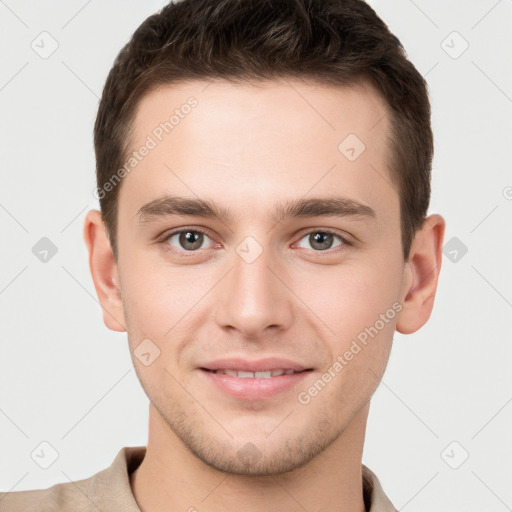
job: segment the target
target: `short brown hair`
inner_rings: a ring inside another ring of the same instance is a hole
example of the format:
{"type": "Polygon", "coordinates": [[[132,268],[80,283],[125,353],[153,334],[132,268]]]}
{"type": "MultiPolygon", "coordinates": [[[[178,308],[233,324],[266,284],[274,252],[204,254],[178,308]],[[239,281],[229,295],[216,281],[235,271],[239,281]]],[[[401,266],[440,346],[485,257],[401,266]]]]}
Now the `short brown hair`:
{"type": "Polygon", "coordinates": [[[143,22],[117,56],[104,86],[94,129],[97,183],[102,215],[116,262],[118,257],[117,228],[118,197],[122,185],[109,187],[108,194],[103,188],[126,161],[136,108],[142,97],[158,86],[187,80],[222,79],[240,82],[283,77],[311,80],[320,84],[348,86],[364,80],[369,81],[383,98],[390,112],[390,145],[389,172],[400,196],[401,236],[404,259],[409,259],[410,247],[416,231],[423,224],[429,204],[433,137],[430,122],[430,107],[426,81],[409,60],[400,41],[364,0],[179,0],[169,4],[143,22]]]}

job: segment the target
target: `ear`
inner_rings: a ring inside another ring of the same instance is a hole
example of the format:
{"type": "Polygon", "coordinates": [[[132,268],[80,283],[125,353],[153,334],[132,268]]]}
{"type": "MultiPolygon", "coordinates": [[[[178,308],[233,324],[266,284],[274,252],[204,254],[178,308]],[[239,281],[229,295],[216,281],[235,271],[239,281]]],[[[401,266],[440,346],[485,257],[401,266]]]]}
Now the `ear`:
{"type": "Polygon", "coordinates": [[[421,229],[417,231],[411,247],[409,258],[405,265],[404,285],[402,290],[401,303],[403,307],[397,317],[396,330],[403,334],[410,334],[421,328],[428,320],[432,311],[442,260],[442,247],[445,229],[445,220],[439,215],[435,214],[426,218],[421,229]]]}
{"type": "Polygon", "coordinates": [[[103,310],[103,319],[106,326],[111,330],[121,332],[126,331],[126,326],[119,282],[118,270],[100,211],[91,209],[87,214],[84,222],[83,235],[89,254],[89,267],[99,301],[103,310]]]}

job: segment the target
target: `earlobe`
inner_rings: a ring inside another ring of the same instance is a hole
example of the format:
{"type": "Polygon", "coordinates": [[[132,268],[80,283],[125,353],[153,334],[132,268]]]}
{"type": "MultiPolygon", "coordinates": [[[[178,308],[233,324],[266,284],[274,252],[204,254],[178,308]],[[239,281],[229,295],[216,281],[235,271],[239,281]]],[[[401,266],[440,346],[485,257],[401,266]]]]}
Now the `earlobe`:
{"type": "Polygon", "coordinates": [[[404,279],[402,309],[397,317],[396,330],[403,334],[409,334],[415,332],[427,322],[432,311],[442,260],[442,246],[445,228],[445,220],[439,215],[435,214],[426,218],[421,229],[417,232],[411,247],[410,256],[406,266],[404,279]]]}
{"type": "Polygon", "coordinates": [[[114,258],[110,243],[106,234],[105,226],[99,210],[90,210],[87,214],[84,222],[83,237],[88,250],[89,266],[91,274],[99,301],[103,311],[103,319],[106,326],[113,331],[124,332],[126,327],[117,265],[114,258]]]}

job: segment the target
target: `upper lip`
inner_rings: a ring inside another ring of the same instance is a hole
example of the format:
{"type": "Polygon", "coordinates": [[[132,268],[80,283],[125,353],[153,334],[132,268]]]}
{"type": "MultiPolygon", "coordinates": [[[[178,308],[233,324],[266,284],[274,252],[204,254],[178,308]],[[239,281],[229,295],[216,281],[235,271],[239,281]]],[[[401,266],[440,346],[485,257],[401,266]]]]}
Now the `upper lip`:
{"type": "Polygon", "coordinates": [[[312,369],[308,367],[292,360],[278,357],[272,357],[255,360],[247,360],[246,358],[226,358],[220,359],[203,364],[201,368],[210,370],[227,369],[238,371],[248,371],[252,372],[267,371],[277,369],[292,369],[295,371],[299,371],[312,369]]]}

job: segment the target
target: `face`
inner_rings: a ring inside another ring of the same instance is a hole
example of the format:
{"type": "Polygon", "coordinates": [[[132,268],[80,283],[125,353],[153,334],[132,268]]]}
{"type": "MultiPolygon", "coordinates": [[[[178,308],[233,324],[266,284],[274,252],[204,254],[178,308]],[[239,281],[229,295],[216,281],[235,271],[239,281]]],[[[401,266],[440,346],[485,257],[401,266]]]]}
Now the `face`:
{"type": "Polygon", "coordinates": [[[384,104],[368,85],[344,88],[275,80],[256,84],[234,85],[224,81],[183,83],[151,92],[140,102],[133,125],[132,150],[151,147],[124,179],[119,194],[118,231],[119,260],[117,268],[122,307],[119,312],[125,322],[134,365],[142,385],[163,424],[206,464],[231,473],[262,475],[288,471],[304,465],[338,439],[367,404],[384,371],[390,351],[397,315],[407,287],[401,243],[399,198],[387,169],[389,124],[384,104]],[[266,378],[261,373],[253,379],[211,372],[212,367],[242,369],[238,362],[217,362],[228,357],[263,365],[266,358],[283,358],[288,362],[266,361],[268,368],[305,368],[299,373],[266,378]],[[175,111],[172,129],[164,124],[175,111]]]}

